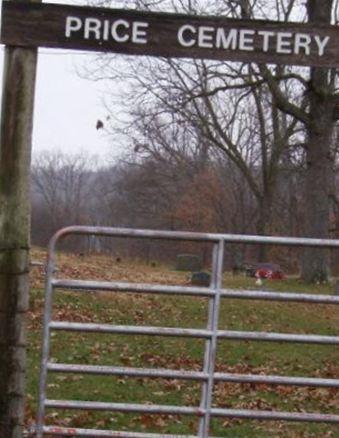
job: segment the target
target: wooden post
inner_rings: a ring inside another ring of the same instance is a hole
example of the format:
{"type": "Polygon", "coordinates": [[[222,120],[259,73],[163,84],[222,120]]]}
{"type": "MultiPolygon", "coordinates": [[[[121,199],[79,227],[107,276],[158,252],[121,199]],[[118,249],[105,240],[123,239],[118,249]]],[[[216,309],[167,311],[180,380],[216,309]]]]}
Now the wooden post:
{"type": "Polygon", "coordinates": [[[37,49],[6,47],[5,58],[0,139],[0,438],[19,438],[23,434],[26,358],[26,339],[25,318],[28,305],[29,278],[30,214],[30,191],[29,187],[34,96],[37,59],[37,49]]]}

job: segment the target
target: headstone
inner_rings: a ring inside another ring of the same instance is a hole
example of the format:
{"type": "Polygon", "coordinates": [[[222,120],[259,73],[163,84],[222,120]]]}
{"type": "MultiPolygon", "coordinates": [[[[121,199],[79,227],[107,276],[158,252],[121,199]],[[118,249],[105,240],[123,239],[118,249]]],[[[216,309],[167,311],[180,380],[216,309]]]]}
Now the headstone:
{"type": "Polygon", "coordinates": [[[211,276],[209,273],[205,272],[194,272],[191,277],[191,283],[192,285],[209,287],[210,285],[211,280],[211,276]]]}
{"type": "Polygon", "coordinates": [[[334,291],[335,295],[339,296],[339,281],[336,281],[335,286],[335,293],[334,291]]]}
{"type": "Polygon", "coordinates": [[[200,256],[192,254],[181,254],[176,256],[176,270],[183,271],[190,271],[192,272],[201,271],[202,267],[202,259],[200,256]]]}

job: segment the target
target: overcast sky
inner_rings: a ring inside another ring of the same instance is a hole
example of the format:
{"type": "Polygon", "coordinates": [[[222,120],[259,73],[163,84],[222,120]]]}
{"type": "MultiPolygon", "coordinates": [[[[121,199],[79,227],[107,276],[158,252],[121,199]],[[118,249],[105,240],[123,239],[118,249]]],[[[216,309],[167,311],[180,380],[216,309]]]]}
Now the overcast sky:
{"type": "Polygon", "coordinates": [[[45,149],[57,148],[66,152],[77,152],[82,150],[104,156],[108,153],[111,148],[109,139],[102,130],[96,130],[96,120],[104,118],[105,113],[102,102],[102,98],[104,90],[104,84],[83,79],[76,74],[76,64],[85,62],[84,55],[69,54],[71,53],[41,49],[39,54],[33,139],[33,152],[45,149]]]}
{"type": "MultiPolygon", "coordinates": [[[[58,149],[66,153],[75,153],[83,151],[100,156],[100,161],[105,161],[113,151],[111,139],[101,130],[96,129],[97,120],[105,117],[106,113],[103,107],[102,100],[105,87],[103,83],[93,82],[79,77],[76,73],[76,65],[80,66],[92,56],[75,51],[52,50],[43,48],[39,50],[33,138],[33,154],[35,155],[43,150],[53,150],[58,149]]],[[[44,3],[75,3],[81,5],[84,1],[51,0],[44,3]]],[[[0,69],[2,81],[4,47],[1,45],[0,56],[0,69]]]]}
{"type": "MultiPolygon", "coordinates": [[[[103,98],[105,90],[105,84],[101,82],[95,82],[79,77],[76,72],[77,67],[89,62],[93,55],[74,51],[53,50],[42,48],[39,51],[33,138],[33,154],[35,155],[43,150],[53,150],[58,149],[66,153],[76,153],[82,151],[97,155],[104,161],[118,155],[119,148],[103,130],[96,130],[97,119],[105,119],[106,113],[103,103],[103,98]]],[[[44,0],[44,3],[56,3],[81,5],[90,2],[86,0],[44,0]]],[[[2,79],[4,46],[0,47],[0,76],[2,79]]],[[[119,5],[124,0],[115,0],[115,4],[119,5]]]]}

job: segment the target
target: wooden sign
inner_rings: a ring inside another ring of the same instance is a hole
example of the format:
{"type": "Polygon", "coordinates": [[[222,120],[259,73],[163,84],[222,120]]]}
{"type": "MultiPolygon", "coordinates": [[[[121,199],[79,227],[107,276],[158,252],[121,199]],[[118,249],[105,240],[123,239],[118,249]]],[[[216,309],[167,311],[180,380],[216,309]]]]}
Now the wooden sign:
{"type": "Polygon", "coordinates": [[[335,26],[318,26],[296,23],[286,23],[252,20],[237,20],[220,17],[141,12],[137,11],[50,4],[11,2],[3,1],[1,43],[8,45],[30,47],[40,46],[44,47],[109,52],[136,55],[197,58],[246,62],[305,65],[339,67],[339,28],[335,26]]]}

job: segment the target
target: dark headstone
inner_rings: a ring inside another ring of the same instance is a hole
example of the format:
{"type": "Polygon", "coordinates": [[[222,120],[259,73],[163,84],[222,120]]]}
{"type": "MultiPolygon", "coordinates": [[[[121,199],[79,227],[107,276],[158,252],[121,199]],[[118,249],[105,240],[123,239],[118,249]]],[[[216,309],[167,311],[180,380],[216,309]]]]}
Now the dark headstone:
{"type": "Polygon", "coordinates": [[[194,272],[191,277],[191,283],[192,285],[209,287],[210,285],[211,280],[211,276],[209,273],[205,272],[194,272]]]}
{"type": "Polygon", "coordinates": [[[183,271],[192,271],[190,272],[200,271],[202,268],[202,259],[200,256],[192,254],[181,254],[176,257],[176,270],[183,271]]]}
{"type": "Polygon", "coordinates": [[[339,296],[339,281],[336,281],[335,286],[335,292],[334,290],[335,295],[339,296]]]}

